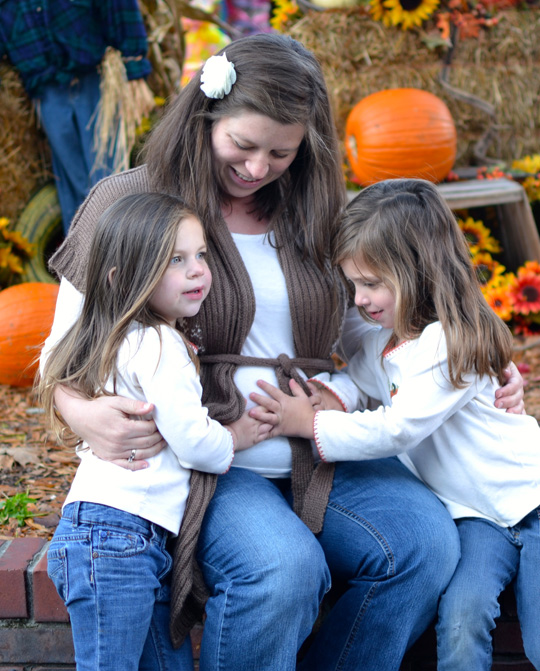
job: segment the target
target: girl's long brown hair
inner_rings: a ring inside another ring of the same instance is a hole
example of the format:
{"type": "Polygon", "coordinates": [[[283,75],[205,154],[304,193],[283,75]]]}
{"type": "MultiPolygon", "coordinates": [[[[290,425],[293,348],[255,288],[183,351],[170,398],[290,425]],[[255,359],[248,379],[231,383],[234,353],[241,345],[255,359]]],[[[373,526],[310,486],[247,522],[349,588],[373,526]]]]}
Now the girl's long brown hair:
{"type": "MultiPolygon", "coordinates": [[[[111,393],[104,388],[108,380],[112,379],[115,388],[117,373],[116,364],[118,351],[133,321],[145,327],[153,327],[158,331],[166,321],[149,308],[148,301],[168,266],[174,247],[179,226],[187,216],[196,216],[194,212],[175,196],[152,193],[125,196],[109,207],[100,218],[96,227],[90,253],[82,312],[74,324],[49,353],[37,386],[38,396],[51,425],[62,442],[73,445],[79,442],[54,407],[54,391],[58,384],[71,387],[88,399],[111,393]],[[115,272],[111,283],[110,273],[113,268],[115,272]]],[[[191,347],[186,346],[192,361],[198,362],[191,347]]]]}
{"type": "Polygon", "coordinates": [[[511,360],[512,337],[508,328],[489,306],[482,295],[465,239],[452,212],[434,185],[424,180],[396,179],[378,183],[365,189],[348,206],[333,249],[334,262],[338,264],[346,259],[361,258],[362,262],[394,292],[396,299],[394,341],[417,338],[429,323],[440,321],[447,341],[449,376],[453,387],[464,387],[464,375],[471,372],[494,377],[504,384],[504,370],[511,360]]]}

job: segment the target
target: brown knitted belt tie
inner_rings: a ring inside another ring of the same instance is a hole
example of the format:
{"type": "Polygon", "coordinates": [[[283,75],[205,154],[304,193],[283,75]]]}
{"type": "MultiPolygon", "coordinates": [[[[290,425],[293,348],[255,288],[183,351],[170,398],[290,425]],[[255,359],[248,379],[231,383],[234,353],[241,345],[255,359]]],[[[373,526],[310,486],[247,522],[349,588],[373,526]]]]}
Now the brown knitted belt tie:
{"type": "MultiPolygon", "coordinates": [[[[288,437],[292,452],[292,462],[291,485],[294,503],[294,511],[315,535],[321,531],[328,501],[333,482],[334,464],[321,462],[315,467],[312,449],[310,441],[296,437],[288,437]]],[[[332,359],[292,358],[282,353],[276,358],[262,358],[231,354],[200,354],[201,365],[226,363],[238,366],[266,366],[275,368],[280,390],[290,395],[288,380],[293,379],[300,384],[308,396],[312,395],[304,379],[298,373],[297,368],[329,372],[335,368],[332,359]]]]}
{"type": "Polygon", "coordinates": [[[299,374],[297,369],[312,369],[322,372],[332,372],[334,368],[334,364],[331,359],[295,358],[291,358],[285,354],[281,354],[276,358],[263,358],[253,357],[235,354],[200,354],[199,357],[202,365],[210,364],[227,363],[239,366],[253,366],[270,367],[275,368],[280,388],[286,393],[290,393],[287,382],[289,379],[293,379],[301,385],[307,395],[312,395],[305,381],[299,374]],[[285,382],[285,389],[281,388],[285,382]]]}

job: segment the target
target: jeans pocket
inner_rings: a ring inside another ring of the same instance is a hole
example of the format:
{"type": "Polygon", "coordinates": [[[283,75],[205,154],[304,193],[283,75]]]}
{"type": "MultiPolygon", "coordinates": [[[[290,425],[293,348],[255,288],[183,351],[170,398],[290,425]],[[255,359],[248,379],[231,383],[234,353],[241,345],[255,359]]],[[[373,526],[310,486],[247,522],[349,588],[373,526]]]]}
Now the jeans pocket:
{"type": "Polygon", "coordinates": [[[47,572],[49,577],[55,586],[59,595],[64,602],[68,602],[69,592],[68,586],[67,555],[65,546],[57,542],[53,542],[50,547],[47,554],[47,572]]]}
{"type": "Polygon", "coordinates": [[[141,533],[130,531],[123,531],[116,528],[97,527],[92,530],[92,556],[94,559],[100,557],[109,557],[128,558],[145,552],[149,546],[149,540],[141,533]]]}

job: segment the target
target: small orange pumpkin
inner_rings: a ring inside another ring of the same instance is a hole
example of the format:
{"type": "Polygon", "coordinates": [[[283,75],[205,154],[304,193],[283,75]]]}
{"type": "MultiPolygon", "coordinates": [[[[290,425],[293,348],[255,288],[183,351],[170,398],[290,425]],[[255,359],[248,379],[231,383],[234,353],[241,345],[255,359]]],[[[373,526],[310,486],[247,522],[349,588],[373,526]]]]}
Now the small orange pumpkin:
{"type": "Polygon", "coordinates": [[[59,286],[51,283],[31,282],[12,286],[0,291],[0,384],[22,387],[32,386],[37,370],[37,358],[44,340],[49,334],[52,326],[59,286]]]}
{"type": "Polygon", "coordinates": [[[436,182],[445,178],[455,163],[457,144],[456,128],[449,110],[441,99],[429,92],[411,88],[381,90],[364,98],[352,109],[347,119],[345,145],[350,166],[361,185],[365,186],[388,178],[421,178],[436,182]]]}

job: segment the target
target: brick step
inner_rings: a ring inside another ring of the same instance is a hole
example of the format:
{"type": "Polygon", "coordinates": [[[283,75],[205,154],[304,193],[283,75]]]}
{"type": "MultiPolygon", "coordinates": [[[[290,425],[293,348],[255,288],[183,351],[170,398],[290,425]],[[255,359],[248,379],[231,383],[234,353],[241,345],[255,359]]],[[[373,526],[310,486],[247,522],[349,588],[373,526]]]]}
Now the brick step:
{"type": "MultiPolygon", "coordinates": [[[[49,544],[41,538],[19,538],[0,542],[0,671],[75,671],[72,640],[67,611],[54,586],[48,577],[46,552],[49,544]]],[[[524,655],[513,591],[508,589],[500,596],[501,614],[494,633],[494,659],[492,671],[535,671],[524,655]]],[[[417,642],[406,656],[401,671],[436,671],[436,646],[434,630],[432,626],[417,642]]],[[[194,628],[191,636],[194,658],[198,661],[202,634],[202,624],[194,628]]]]}

